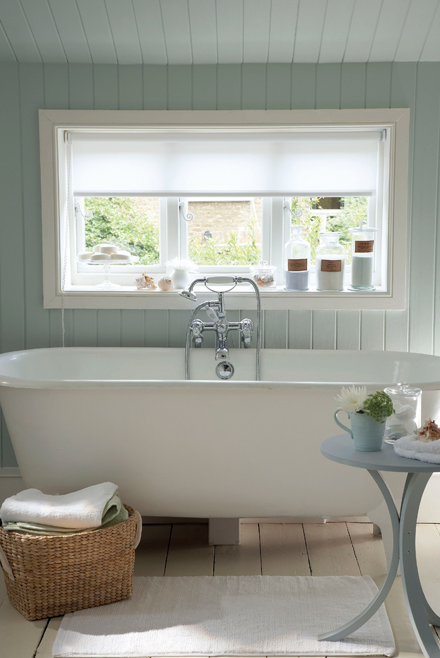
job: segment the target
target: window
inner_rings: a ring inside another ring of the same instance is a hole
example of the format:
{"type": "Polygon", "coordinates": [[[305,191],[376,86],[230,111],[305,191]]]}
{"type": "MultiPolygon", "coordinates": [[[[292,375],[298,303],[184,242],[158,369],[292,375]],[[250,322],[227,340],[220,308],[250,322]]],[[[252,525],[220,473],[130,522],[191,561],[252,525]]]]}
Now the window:
{"type": "MultiPolygon", "coordinates": [[[[44,262],[46,307],[64,305],[75,307],[140,308],[185,308],[185,303],[175,294],[156,290],[139,295],[133,281],[143,270],[155,277],[164,274],[172,258],[190,258],[201,276],[217,273],[249,274],[250,267],[262,261],[277,266],[277,289],[262,291],[265,308],[403,308],[405,296],[405,228],[408,110],[352,110],[348,111],[200,112],[124,112],[40,111],[42,156],[43,220],[46,224],[44,262]],[[321,231],[341,233],[340,241],[346,251],[345,290],[326,293],[316,290],[314,254],[321,231]],[[351,230],[363,219],[376,230],[374,262],[374,292],[347,292],[351,271],[351,230]],[[286,291],[283,285],[283,246],[289,237],[291,225],[304,224],[303,236],[311,243],[311,273],[309,291],[297,293],[286,291]],[[115,292],[98,292],[94,286],[103,279],[104,267],[78,260],[78,255],[102,242],[113,243],[130,254],[136,262],[113,264],[110,279],[123,287],[115,292]]],[[[250,290],[245,285],[234,290],[236,309],[252,305],[250,290]]]]}

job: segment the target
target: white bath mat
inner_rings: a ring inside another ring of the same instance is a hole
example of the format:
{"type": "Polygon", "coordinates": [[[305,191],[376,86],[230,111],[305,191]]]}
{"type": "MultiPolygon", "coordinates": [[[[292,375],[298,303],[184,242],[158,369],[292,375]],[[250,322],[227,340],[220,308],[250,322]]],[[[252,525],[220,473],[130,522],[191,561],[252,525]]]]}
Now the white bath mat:
{"type": "Polygon", "coordinates": [[[339,642],[319,642],[316,637],[347,622],[364,609],[378,591],[371,577],[305,577],[230,576],[226,577],[166,577],[134,578],[134,596],[129,600],[65,615],[55,641],[53,655],[59,657],[147,657],[151,656],[294,655],[393,655],[395,650],[392,631],[383,605],[367,624],[347,639],[339,642]]]}

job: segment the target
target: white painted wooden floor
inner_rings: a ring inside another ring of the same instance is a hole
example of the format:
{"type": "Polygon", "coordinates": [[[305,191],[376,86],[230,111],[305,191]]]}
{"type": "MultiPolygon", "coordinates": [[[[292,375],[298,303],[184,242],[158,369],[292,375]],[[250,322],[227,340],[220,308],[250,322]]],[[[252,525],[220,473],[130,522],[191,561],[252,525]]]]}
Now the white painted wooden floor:
{"type": "MultiPolygon", "coordinates": [[[[237,547],[209,547],[208,542],[208,526],[199,524],[149,525],[144,527],[142,542],[137,550],[135,572],[136,576],[265,575],[308,575],[319,576],[342,575],[371,575],[379,587],[387,570],[381,538],[373,535],[371,523],[342,523],[321,524],[242,524],[242,544],[237,547]]],[[[0,585],[0,658],[52,658],[52,647],[61,618],[31,622],[22,617],[9,603],[2,579],[0,585]]],[[[440,612],[440,525],[419,525],[417,539],[420,575],[428,600],[436,611],[440,612]]],[[[408,658],[421,654],[406,611],[401,584],[398,577],[387,600],[387,609],[393,629],[400,656],[408,658]]]]}

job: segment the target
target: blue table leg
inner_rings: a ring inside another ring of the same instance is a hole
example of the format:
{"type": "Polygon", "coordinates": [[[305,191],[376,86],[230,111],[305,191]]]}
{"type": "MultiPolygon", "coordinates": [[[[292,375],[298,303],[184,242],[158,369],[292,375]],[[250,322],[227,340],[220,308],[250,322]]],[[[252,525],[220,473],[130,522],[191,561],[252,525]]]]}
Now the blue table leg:
{"type": "Polygon", "coordinates": [[[338,641],[348,636],[366,623],[377,611],[385,600],[392,586],[396,575],[399,562],[399,516],[394,501],[388,488],[380,474],[376,471],[368,471],[378,486],[385,500],[391,518],[393,534],[393,548],[392,557],[389,569],[381,588],[375,597],[363,612],[362,612],[349,622],[339,628],[319,636],[318,640],[338,641]]]}
{"type": "Polygon", "coordinates": [[[407,606],[411,622],[422,651],[427,658],[440,658],[440,651],[439,647],[429,623],[439,624],[440,620],[426,601],[420,582],[416,557],[416,526],[418,512],[422,495],[430,477],[428,473],[415,473],[409,475],[402,502],[400,532],[401,569],[402,583],[407,606]]]}

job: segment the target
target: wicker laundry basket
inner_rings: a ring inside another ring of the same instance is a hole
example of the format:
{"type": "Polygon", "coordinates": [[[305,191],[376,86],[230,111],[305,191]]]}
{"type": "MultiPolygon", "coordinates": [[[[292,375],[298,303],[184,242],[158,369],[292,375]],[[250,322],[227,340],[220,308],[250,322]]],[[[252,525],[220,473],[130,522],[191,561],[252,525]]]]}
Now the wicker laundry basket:
{"type": "Polygon", "coordinates": [[[129,515],[127,520],[105,529],[84,531],[74,535],[39,536],[7,531],[0,527],[0,545],[12,571],[13,580],[3,567],[7,591],[11,604],[29,620],[51,617],[126,599],[132,596],[136,530],[138,515],[132,508],[126,505],[129,515]]]}

